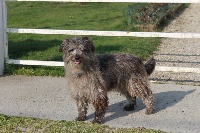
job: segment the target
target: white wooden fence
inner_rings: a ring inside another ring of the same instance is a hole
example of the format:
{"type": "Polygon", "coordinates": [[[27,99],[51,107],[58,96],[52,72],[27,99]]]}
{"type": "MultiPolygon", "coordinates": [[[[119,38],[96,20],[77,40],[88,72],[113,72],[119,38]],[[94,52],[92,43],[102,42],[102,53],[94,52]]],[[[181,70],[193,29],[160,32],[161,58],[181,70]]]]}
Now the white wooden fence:
{"type": "MultiPolygon", "coordinates": [[[[57,34],[78,35],[87,35],[108,36],[122,36],[141,37],[155,37],[176,38],[200,38],[200,33],[174,33],[152,32],[136,32],[114,31],[100,31],[78,30],[66,30],[44,29],[33,29],[11,28],[7,28],[7,16],[6,5],[6,1],[38,1],[59,2],[136,2],[157,3],[200,3],[200,0],[0,0],[0,75],[4,74],[3,73],[4,67],[4,62],[10,64],[34,65],[56,66],[64,66],[63,62],[50,61],[46,61],[24,60],[18,60],[8,59],[8,42],[7,33],[21,33],[42,34],[57,34]]],[[[156,71],[164,71],[185,72],[189,72],[200,73],[200,68],[192,68],[178,67],[174,67],[156,66],[156,71]]]]}

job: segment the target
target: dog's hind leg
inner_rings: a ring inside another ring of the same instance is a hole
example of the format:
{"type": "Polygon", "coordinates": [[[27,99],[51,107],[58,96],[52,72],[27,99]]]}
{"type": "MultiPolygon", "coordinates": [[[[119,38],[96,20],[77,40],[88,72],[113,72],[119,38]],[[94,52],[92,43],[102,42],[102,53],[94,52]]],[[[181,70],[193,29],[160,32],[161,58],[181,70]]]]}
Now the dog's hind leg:
{"type": "Polygon", "coordinates": [[[97,95],[95,99],[92,101],[94,102],[92,102],[95,109],[95,117],[93,121],[91,122],[101,124],[106,112],[108,105],[108,99],[107,95],[103,94],[98,94],[100,95],[97,95]]]}
{"type": "Polygon", "coordinates": [[[144,99],[143,97],[143,100],[146,106],[146,112],[144,112],[148,115],[152,114],[153,112],[153,95],[151,90],[149,88],[148,91],[148,97],[147,95],[144,99]]]}
{"type": "Polygon", "coordinates": [[[153,110],[153,96],[152,92],[149,87],[148,81],[147,81],[143,79],[137,78],[133,78],[129,80],[129,88],[128,90],[131,96],[133,97],[137,96],[141,98],[143,101],[146,107],[146,111],[145,113],[149,115],[150,114],[152,114],[153,110]]]}
{"type": "Polygon", "coordinates": [[[86,116],[88,107],[88,101],[86,100],[81,99],[77,99],[76,101],[78,112],[78,118],[77,116],[76,121],[85,121],[86,120],[86,116]]]}
{"type": "Polygon", "coordinates": [[[136,97],[135,96],[133,97],[127,92],[123,95],[125,95],[129,103],[130,104],[125,105],[123,109],[126,111],[133,111],[135,109],[136,101],[136,97]]]}

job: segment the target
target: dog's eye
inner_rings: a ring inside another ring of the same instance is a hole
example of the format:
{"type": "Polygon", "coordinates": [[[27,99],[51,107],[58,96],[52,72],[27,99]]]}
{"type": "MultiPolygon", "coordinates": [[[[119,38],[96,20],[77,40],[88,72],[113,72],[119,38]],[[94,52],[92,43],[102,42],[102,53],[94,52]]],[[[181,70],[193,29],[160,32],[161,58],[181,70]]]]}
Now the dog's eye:
{"type": "Polygon", "coordinates": [[[84,53],[88,54],[90,51],[85,49],[84,51],[83,49],[84,53]]]}
{"type": "Polygon", "coordinates": [[[69,49],[68,51],[69,53],[75,50],[73,49],[69,49]]]}

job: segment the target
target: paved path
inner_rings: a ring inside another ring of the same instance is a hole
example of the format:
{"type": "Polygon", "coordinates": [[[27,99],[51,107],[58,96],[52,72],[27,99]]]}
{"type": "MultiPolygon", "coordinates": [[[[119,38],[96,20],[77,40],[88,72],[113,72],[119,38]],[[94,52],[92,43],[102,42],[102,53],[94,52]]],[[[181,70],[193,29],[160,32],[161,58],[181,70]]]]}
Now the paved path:
{"type": "MultiPolygon", "coordinates": [[[[163,131],[171,132],[176,133],[195,133],[200,132],[200,87],[198,86],[179,85],[171,84],[151,84],[153,92],[155,97],[154,99],[155,113],[151,115],[145,115],[145,107],[141,100],[138,98],[136,110],[131,112],[127,112],[123,111],[123,107],[126,103],[125,98],[119,94],[113,92],[109,94],[110,101],[106,116],[104,120],[104,125],[109,125],[113,127],[144,127],[154,129],[159,129],[163,131]]],[[[65,84],[65,78],[47,77],[43,77],[13,76],[5,76],[0,78],[0,106],[0,112],[7,115],[35,117],[44,119],[48,118],[58,120],[65,120],[69,121],[74,120],[77,114],[75,104],[70,98],[70,96],[68,93],[68,89],[65,84]]],[[[93,113],[94,111],[91,106],[88,115],[88,121],[91,121],[94,115],[93,113]]]]}

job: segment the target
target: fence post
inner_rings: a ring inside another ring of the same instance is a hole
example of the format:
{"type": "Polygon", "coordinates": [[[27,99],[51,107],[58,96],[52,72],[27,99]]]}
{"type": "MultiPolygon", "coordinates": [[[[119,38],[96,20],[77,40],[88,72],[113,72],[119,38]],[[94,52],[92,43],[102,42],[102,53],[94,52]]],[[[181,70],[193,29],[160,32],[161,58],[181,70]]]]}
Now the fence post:
{"type": "Polygon", "coordinates": [[[6,17],[5,14],[6,16],[5,12],[6,14],[5,0],[0,0],[0,75],[3,75],[4,70],[5,54],[6,38],[6,23],[5,25],[6,21],[6,17]]]}

